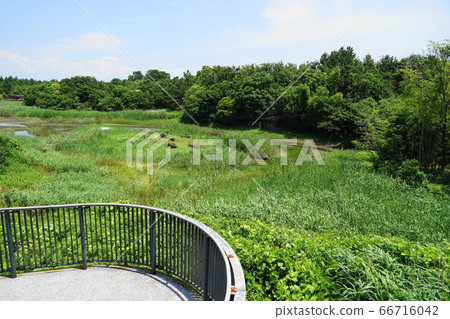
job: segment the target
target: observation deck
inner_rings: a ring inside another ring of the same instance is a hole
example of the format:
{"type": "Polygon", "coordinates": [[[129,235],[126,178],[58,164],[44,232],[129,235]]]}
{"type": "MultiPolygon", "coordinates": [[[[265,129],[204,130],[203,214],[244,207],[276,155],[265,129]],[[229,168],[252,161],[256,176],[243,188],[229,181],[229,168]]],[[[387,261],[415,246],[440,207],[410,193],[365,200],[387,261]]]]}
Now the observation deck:
{"type": "Polygon", "coordinates": [[[10,208],[0,208],[0,276],[0,300],[206,300],[239,301],[245,300],[245,281],[242,269],[236,254],[226,241],[209,227],[195,220],[180,214],[152,207],[120,204],[75,204],[68,205],[10,208]]]}

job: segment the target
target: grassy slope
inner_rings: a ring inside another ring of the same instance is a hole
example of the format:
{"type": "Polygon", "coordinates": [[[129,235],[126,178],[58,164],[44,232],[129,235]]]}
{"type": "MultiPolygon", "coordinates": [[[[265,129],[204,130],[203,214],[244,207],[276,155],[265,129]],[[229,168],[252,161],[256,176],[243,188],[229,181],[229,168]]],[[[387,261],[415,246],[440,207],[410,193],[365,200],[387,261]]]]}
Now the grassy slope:
{"type": "MultiPolygon", "coordinates": [[[[188,134],[195,138],[247,138],[255,142],[258,138],[282,138],[283,134],[252,130],[221,130],[182,124],[170,119],[154,119],[145,122],[147,127],[156,127],[176,138],[178,149],[173,150],[172,162],[150,176],[125,166],[125,141],[140,131],[132,128],[114,127],[108,131],[101,131],[96,127],[81,127],[71,133],[33,139],[16,137],[22,147],[23,159],[8,167],[0,177],[0,206],[13,206],[84,202],[127,202],[151,205],[182,212],[201,220],[221,233],[235,248],[244,266],[249,287],[249,299],[288,299],[292,300],[351,299],[375,300],[396,299],[408,300],[449,299],[449,247],[448,243],[450,226],[448,215],[449,200],[445,197],[435,197],[425,190],[409,188],[395,180],[375,173],[371,170],[370,153],[351,151],[334,151],[324,155],[326,166],[307,164],[300,166],[292,165],[299,151],[297,147],[290,149],[289,166],[278,166],[277,151],[266,144],[264,148],[272,157],[268,166],[229,166],[224,163],[203,162],[201,166],[192,166],[192,149],[187,146],[193,140],[179,137],[188,134]],[[40,152],[45,145],[52,145],[47,153],[40,152]],[[184,196],[178,197],[196,181],[184,196]]],[[[239,150],[238,163],[247,155],[239,150]]],[[[164,156],[161,149],[156,158],[164,156]]],[[[12,114],[20,114],[13,108],[12,114]]],[[[67,115],[67,121],[74,120],[67,115]]]]}

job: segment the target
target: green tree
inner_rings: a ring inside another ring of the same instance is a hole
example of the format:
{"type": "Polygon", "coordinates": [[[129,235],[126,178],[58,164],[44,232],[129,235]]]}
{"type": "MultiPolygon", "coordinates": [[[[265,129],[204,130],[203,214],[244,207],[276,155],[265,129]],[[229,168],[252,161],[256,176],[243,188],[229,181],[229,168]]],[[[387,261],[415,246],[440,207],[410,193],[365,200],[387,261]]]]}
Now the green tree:
{"type": "Polygon", "coordinates": [[[274,102],[274,97],[268,92],[273,81],[271,76],[262,72],[257,72],[250,76],[245,77],[237,86],[236,92],[234,98],[236,105],[236,111],[239,116],[237,121],[242,124],[248,124],[251,120],[255,120],[274,102]]]}
{"type": "Polygon", "coordinates": [[[307,117],[308,109],[308,101],[311,95],[311,93],[308,85],[304,84],[293,86],[283,97],[283,99],[279,101],[284,104],[282,118],[283,122],[287,124],[289,128],[295,129],[305,124],[305,114],[307,117]]]}
{"type": "Polygon", "coordinates": [[[208,87],[206,86],[211,86],[219,82],[218,79],[217,75],[214,69],[208,66],[203,66],[201,70],[197,72],[197,79],[196,83],[203,86],[208,87]]]}
{"type": "MultiPolygon", "coordinates": [[[[211,122],[216,112],[218,102],[221,98],[219,90],[215,90],[195,83],[192,87],[187,90],[186,95],[183,101],[183,105],[184,107],[194,119],[200,123],[206,124],[211,122]]],[[[190,116],[189,118],[185,113],[182,118],[187,121],[190,121],[190,116]]]]}
{"type": "Polygon", "coordinates": [[[214,117],[214,121],[221,124],[229,125],[233,125],[237,119],[237,115],[235,107],[235,100],[228,96],[224,96],[218,103],[216,113],[214,117]]]}
{"type": "Polygon", "coordinates": [[[408,120],[407,124],[414,135],[410,137],[409,142],[417,147],[417,158],[421,167],[434,168],[437,164],[437,160],[440,154],[440,165],[443,170],[446,165],[447,142],[448,108],[448,100],[447,93],[449,89],[449,70],[448,59],[445,61],[437,59],[435,55],[430,57],[437,63],[435,69],[426,68],[421,70],[409,69],[403,69],[403,79],[401,86],[403,93],[403,100],[407,108],[407,116],[408,120]]]}
{"type": "Polygon", "coordinates": [[[97,110],[102,111],[118,111],[123,109],[123,104],[121,99],[110,94],[106,94],[106,95],[99,99],[99,101],[96,107],[97,110]]]}
{"type": "Polygon", "coordinates": [[[433,86],[436,91],[437,97],[437,102],[439,111],[441,136],[440,146],[441,150],[441,169],[444,170],[447,164],[448,144],[448,132],[449,110],[449,105],[450,101],[449,97],[450,85],[450,67],[449,63],[450,55],[450,40],[445,40],[441,42],[434,42],[430,41],[429,46],[429,52],[434,59],[435,73],[433,81],[433,86]]]}
{"type": "Polygon", "coordinates": [[[141,71],[134,71],[128,78],[129,81],[138,81],[143,79],[144,77],[141,71]]]}
{"type": "Polygon", "coordinates": [[[177,107],[176,103],[172,99],[169,92],[171,89],[172,84],[171,84],[170,80],[161,80],[157,82],[147,78],[140,82],[136,88],[148,96],[152,96],[152,104],[154,107],[159,109],[164,108],[168,108],[173,109],[177,107]]]}
{"type": "Polygon", "coordinates": [[[145,78],[148,79],[152,80],[157,82],[163,80],[170,80],[170,74],[164,71],[162,71],[155,69],[151,69],[146,72],[145,78]]]}

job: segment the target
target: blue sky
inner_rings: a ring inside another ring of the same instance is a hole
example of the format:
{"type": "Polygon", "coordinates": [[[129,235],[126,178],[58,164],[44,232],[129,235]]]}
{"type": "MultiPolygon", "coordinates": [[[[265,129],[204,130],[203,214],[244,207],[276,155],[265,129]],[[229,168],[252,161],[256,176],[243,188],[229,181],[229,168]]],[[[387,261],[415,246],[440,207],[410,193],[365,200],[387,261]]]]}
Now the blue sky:
{"type": "Polygon", "coordinates": [[[109,80],[115,77],[125,78],[134,70],[162,69],[176,76],[189,69],[193,74],[204,65],[237,65],[268,62],[302,63],[316,60],[343,34],[330,50],[349,45],[353,46],[360,58],[369,52],[376,60],[386,53],[401,58],[413,53],[424,53],[428,40],[438,41],[450,37],[450,1],[444,0],[378,1],[363,15],[364,11],[375,1],[339,0],[245,0],[212,1],[201,0],[137,1],[76,0],[132,55],[132,60],[119,48],[73,0],[12,1],[0,0],[1,27],[0,40],[0,76],[14,76],[47,80],[82,75],[91,75],[103,80],[109,80]]]}

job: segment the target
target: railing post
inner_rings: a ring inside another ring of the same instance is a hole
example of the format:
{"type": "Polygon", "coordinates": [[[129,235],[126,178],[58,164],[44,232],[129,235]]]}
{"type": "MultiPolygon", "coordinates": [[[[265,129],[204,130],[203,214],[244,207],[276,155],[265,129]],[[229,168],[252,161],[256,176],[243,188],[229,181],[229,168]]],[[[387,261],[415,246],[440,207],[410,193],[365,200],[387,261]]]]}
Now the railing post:
{"type": "Polygon", "coordinates": [[[82,206],[79,206],[78,209],[79,213],[80,233],[82,249],[82,269],[86,270],[87,268],[87,261],[86,246],[86,242],[84,224],[84,210],[82,206]]]}
{"type": "Polygon", "coordinates": [[[210,239],[208,235],[204,234],[203,241],[203,269],[202,273],[203,273],[202,280],[203,296],[203,300],[206,301],[208,300],[208,292],[209,264],[209,253],[210,239]]]}
{"type": "Polygon", "coordinates": [[[155,211],[152,210],[150,213],[150,249],[151,267],[151,271],[154,275],[156,272],[156,238],[155,211]]]}
{"type": "Polygon", "coordinates": [[[14,245],[12,233],[10,217],[10,212],[5,212],[5,216],[7,235],[8,243],[9,255],[10,259],[11,271],[10,269],[11,278],[16,278],[17,276],[16,271],[16,267],[14,249],[14,245]]]}

